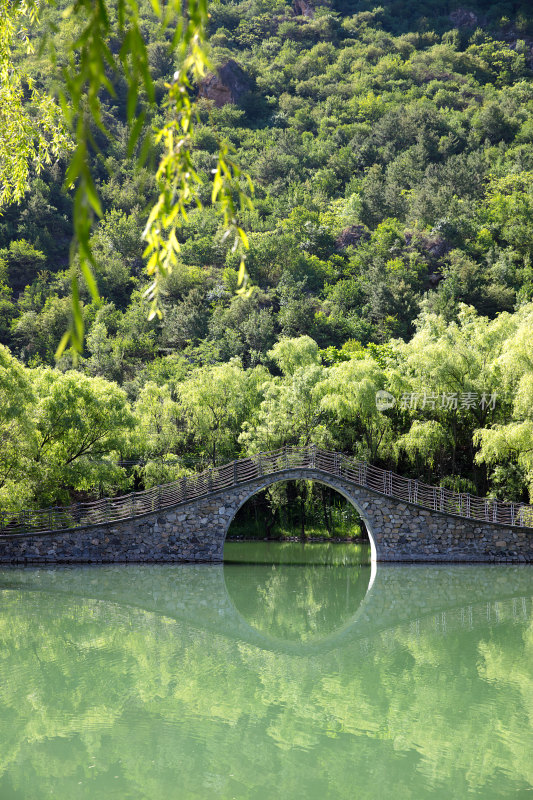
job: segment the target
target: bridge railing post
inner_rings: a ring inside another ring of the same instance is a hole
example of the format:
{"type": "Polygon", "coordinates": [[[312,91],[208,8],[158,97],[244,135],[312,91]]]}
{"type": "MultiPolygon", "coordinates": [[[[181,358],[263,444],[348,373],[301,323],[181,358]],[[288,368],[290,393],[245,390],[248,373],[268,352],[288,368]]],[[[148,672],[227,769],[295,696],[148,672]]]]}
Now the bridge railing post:
{"type": "Polygon", "coordinates": [[[263,473],[263,468],[262,453],[259,453],[257,459],[258,476],[262,477],[263,473]]]}
{"type": "Polygon", "coordinates": [[[235,459],[233,462],[233,485],[237,485],[237,462],[235,459]]]}
{"type": "Polygon", "coordinates": [[[182,480],[183,492],[183,500],[186,501],[187,499],[187,476],[184,476],[182,480]]]}
{"type": "Polygon", "coordinates": [[[312,444],[310,450],[310,466],[311,468],[315,468],[316,464],[316,445],[312,444]]]}
{"type": "Polygon", "coordinates": [[[515,526],[515,503],[513,502],[512,501],[510,510],[511,516],[511,525],[515,526]]]}

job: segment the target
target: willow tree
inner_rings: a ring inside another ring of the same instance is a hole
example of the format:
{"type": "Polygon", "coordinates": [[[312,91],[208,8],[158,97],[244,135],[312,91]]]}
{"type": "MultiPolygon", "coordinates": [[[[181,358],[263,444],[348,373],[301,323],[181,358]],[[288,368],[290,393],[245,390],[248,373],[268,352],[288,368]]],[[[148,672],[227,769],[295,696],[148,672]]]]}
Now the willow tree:
{"type": "Polygon", "coordinates": [[[29,53],[34,50],[27,28],[37,21],[38,3],[33,0],[0,0],[0,210],[12,202],[21,200],[29,184],[31,172],[39,174],[47,163],[72,146],[58,103],[51,97],[41,91],[30,81],[28,86],[24,87],[19,73],[14,66],[13,57],[16,50],[22,47],[29,53]]]}
{"type": "Polygon", "coordinates": [[[474,442],[479,448],[475,460],[490,467],[493,487],[497,493],[507,499],[526,499],[526,486],[531,500],[533,494],[533,303],[525,304],[515,315],[507,317],[506,337],[500,355],[496,360],[499,370],[499,390],[506,393],[512,400],[505,416],[501,416],[495,424],[478,428],[474,434],[474,442]]]}
{"type": "Polygon", "coordinates": [[[325,379],[318,388],[321,409],[328,419],[326,426],[332,438],[333,446],[351,450],[365,460],[375,461],[379,456],[387,451],[391,443],[392,429],[390,418],[378,408],[376,401],[377,393],[389,389],[389,379],[387,374],[372,357],[362,359],[354,358],[330,368],[325,379]]]}
{"type": "Polygon", "coordinates": [[[130,408],[125,391],[115,384],[98,377],[88,377],[72,369],[64,373],[51,368],[39,368],[32,371],[31,380],[34,387],[37,401],[32,410],[32,419],[35,431],[35,444],[33,454],[33,465],[35,473],[34,495],[39,503],[68,502],[73,491],[86,492],[98,486],[102,492],[109,493],[115,486],[126,486],[126,473],[118,464],[120,456],[128,446],[130,432],[134,427],[136,420],[130,408]]]}
{"type": "Polygon", "coordinates": [[[239,454],[238,436],[244,422],[259,403],[260,388],[267,378],[267,373],[263,367],[258,367],[248,370],[243,369],[239,359],[235,358],[227,363],[201,367],[197,369],[177,387],[178,407],[184,423],[184,434],[186,442],[193,443],[203,458],[209,459],[214,467],[219,458],[229,460],[239,454]]]}
{"type": "Polygon", "coordinates": [[[168,384],[159,385],[149,380],[143,386],[135,403],[134,410],[136,417],[136,424],[131,436],[130,454],[140,458],[143,464],[139,471],[145,488],[177,479],[185,471],[177,456],[182,437],[181,431],[182,423],[179,404],[173,399],[171,388],[168,384]]]}
{"type": "Polygon", "coordinates": [[[31,417],[31,410],[34,399],[34,393],[28,371],[14,358],[4,346],[0,345],[0,439],[1,443],[0,452],[0,506],[5,512],[18,508],[30,499],[32,494],[31,471],[30,465],[33,448],[35,444],[35,432],[31,417]]]}

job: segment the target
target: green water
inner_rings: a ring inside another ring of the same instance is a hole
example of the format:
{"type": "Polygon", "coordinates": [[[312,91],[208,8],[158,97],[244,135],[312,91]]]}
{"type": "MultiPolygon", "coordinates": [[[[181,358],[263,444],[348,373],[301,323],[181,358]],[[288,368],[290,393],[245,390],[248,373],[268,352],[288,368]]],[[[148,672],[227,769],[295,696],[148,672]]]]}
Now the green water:
{"type": "MultiPolygon", "coordinates": [[[[276,546],[256,543],[248,564],[16,569],[0,570],[0,800],[143,798],[334,799],[533,798],[533,569],[525,566],[380,566],[375,574],[351,546],[277,546],[284,563],[275,563],[276,546]]],[[[246,562],[245,544],[237,543],[228,557],[246,562]]]]}
{"type": "Polygon", "coordinates": [[[311,543],[284,541],[280,542],[254,541],[229,541],[225,543],[224,556],[225,563],[272,564],[289,564],[304,565],[311,564],[334,565],[370,565],[370,543],[342,543],[320,542],[311,543]]]}

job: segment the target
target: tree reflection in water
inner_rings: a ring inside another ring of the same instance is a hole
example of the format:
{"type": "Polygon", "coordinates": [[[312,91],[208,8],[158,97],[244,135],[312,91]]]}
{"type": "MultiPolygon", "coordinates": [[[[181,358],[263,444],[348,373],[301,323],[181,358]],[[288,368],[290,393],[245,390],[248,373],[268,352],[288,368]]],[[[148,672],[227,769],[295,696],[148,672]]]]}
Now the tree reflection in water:
{"type": "Polygon", "coordinates": [[[224,570],[226,589],[235,607],[250,626],[275,640],[295,642],[318,642],[350,625],[369,588],[370,576],[370,548],[368,542],[362,544],[346,543],[315,543],[311,545],[300,542],[249,542],[227,541],[224,550],[225,565],[224,570]]]}
{"type": "Polygon", "coordinates": [[[532,739],[533,719],[533,626],[531,620],[532,570],[513,567],[404,567],[379,571],[373,587],[361,601],[364,567],[350,582],[350,597],[346,603],[346,567],[307,567],[294,579],[289,569],[202,566],[4,570],[0,575],[0,798],[45,798],[237,798],[405,798],[528,797],[533,787],[532,739]],[[253,641],[256,625],[268,647],[253,641]],[[335,639],[335,617],[343,633],[335,639]],[[309,645],[329,640],[328,649],[309,645]],[[292,640],[291,653],[283,645],[292,640]]]}

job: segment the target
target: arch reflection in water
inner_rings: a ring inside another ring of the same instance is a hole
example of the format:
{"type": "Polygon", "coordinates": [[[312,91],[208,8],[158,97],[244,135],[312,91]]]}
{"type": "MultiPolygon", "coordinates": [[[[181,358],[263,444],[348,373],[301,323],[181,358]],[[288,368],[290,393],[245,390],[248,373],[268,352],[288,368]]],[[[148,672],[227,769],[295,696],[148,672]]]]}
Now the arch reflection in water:
{"type": "Polygon", "coordinates": [[[240,542],[228,541],[224,551],[224,574],[226,589],[237,611],[254,629],[271,638],[272,642],[315,643],[329,640],[331,635],[350,627],[368,589],[371,575],[369,546],[349,544],[314,543],[310,546],[302,543],[240,542]]]}
{"type": "MultiPolygon", "coordinates": [[[[121,798],[255,798],[366,799],[484,798],[528,797],[533,786],[532,752],[533,627],[531,617],[532,569],[514,567],[390,567],[381,570],[346,627],[315,637],[299,622],[290,623],[291,593],[284,590],[271,596],[286,604],[287,623],[276,621],[275,633],[297,634],[297,641],[273,637],[257,611],[250,621],[239,609],[243,595],[229,593],[225,566],[169,566],[0,571],[0,797],[66,800],[121,798]]],[[[335,578],[332,600],[342,610],[335,578]]],[[[328,591],[321,578],[320,592],[328,591]]]]}

